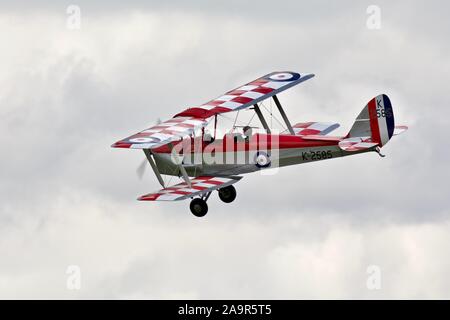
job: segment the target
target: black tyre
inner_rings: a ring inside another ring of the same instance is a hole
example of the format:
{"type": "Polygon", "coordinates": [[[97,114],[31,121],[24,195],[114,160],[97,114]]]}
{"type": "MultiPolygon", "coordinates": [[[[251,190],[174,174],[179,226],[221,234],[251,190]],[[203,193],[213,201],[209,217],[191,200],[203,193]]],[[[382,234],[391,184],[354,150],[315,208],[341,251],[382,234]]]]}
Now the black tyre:
{"type": "Polygon", "coordinates": [[[224,188],[222,188],[218,190],[219,194],[219,198],[224,202],[226,203],[230,203],[235,200],[236,196],[236,190],[233,185],[231,185],[224,188]]]}
{"type": "Polygon", "coordinates": [[[206,201],[200,198],[196,198],[192,200],[190,204],[190,209],[192,213],[193,214],[198,217],[202,217],[206,215],[208,211],[208,207],[206,201]]]}

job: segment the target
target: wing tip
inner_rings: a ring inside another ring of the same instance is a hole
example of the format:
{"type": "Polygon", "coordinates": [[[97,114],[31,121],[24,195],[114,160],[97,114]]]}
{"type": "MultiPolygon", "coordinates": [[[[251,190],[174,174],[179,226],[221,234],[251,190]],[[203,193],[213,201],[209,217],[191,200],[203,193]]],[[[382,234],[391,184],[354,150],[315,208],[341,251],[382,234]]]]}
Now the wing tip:
{"type": "Polygon", "coordinates": [[[315,75],[314,73],[308,73],[306,74],[301,74],[301,79],[306,80],[310,79],[316,76],[315,75]]]}
{"type": "Polygon", "coordinates": [[[409,129],[409,127],[405,125],[397,125],[399,126],[395,126],[394,129],[393,136],[395,136],[399,135],[403,133],[409,129]]]}
{"type": "Polygon", "coordinates": [[[111,148],[130,148],[131,144],[132,143],[122,142],[124,141],[120,141],[113,143],[111,146],[111,148]]]}
{"type": "Polygon", "coordinates": [[[140,201],[152,201],[156,200],[157,196],[157,194],[148,194],[140,196],[135,200],[140,201]]]}

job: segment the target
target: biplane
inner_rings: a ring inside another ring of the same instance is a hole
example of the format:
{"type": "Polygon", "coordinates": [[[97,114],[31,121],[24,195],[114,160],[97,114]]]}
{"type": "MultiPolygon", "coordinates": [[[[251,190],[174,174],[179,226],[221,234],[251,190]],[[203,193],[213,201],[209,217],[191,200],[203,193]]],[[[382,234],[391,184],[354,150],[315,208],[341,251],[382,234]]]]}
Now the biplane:
{"type": "Polygon", "coordinates": [[[349,132],[344,136],[333,136],[328,134],[339,127],[339,123],[319,122],[302,122],[292,125],[279,100],[278,94],[313,77],[315,75],[285,71],[273,72],[239,87],[203,104],[187,108],[170,119],[113,144],[113,148],[141,149],[145,155],[145,166],[148,162],[161,186],[161,190],[141,196],[137,200],[146,201],[175,201],[191,199],[190,210],[195,216],[202,217],[208,212],[207,201],[213,191],[217,190],[219,198],[227,204],[236,199],[236,190],[233,185],[241,179],[243,174],[274,168],[370,152],[375,152],[382,156],[380,150],[394,136],[407,130],[407,126],[396,126],[391,102],[387,95],[382,94],[371,99],[359,114],[349,132]],[[218,115],[245,110],[252,110],[263,127],[257,128],[248,126],[240,127],[234,125],[222,135],[217,130],[218,115]],[[274,131],[268,124],[259,106],[267,99],[272,99],[278,110],[285,125],[285,131],[274,131]],[[179,184],[167,185],[162,175],[178,177],[183,180],[179,184]]]}

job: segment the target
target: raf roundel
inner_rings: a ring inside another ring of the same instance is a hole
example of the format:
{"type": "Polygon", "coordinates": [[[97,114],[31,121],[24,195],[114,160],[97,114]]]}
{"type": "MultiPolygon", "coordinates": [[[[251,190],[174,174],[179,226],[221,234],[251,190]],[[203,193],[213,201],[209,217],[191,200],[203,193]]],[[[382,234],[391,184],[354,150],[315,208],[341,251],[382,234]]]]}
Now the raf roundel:
{"type": "Polygon", "coordinates": [[[277,72],[279,73],[275,73],[269,76],[269,79],[275,81],[292,81],[296,80],[300,78],[300,74],[296,73],[286,72],[277,72]]]}
{"type": "Polygon", "coordinates": [[[148,143],[155,142],[155,138],[149,137],[142,137],[140,138],[135,138],[129,139],[129,142],[134,143],[148,143]]]}
{"type": "Polygon", "coordinates": [[[255,158],[255,165],[259,168],[265,168],[270,166],[271,165],[271,161],[269,156],[266,152],[260,151],[256,153],[255,158]]]}

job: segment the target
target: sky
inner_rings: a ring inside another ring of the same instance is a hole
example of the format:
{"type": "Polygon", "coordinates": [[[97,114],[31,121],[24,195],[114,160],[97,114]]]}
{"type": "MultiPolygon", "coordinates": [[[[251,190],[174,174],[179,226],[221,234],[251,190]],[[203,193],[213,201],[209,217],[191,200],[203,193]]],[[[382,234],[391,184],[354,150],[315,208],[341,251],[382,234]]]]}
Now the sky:
{"type": "Polygon", "coordinates": [[[0,1],[0,162],[0,298],[7,299],[341,299],[450,299],[450,214],[448,206],[449,150],[446,146],[449,126],[448,91],[450,75],[448,2],[442,1],[352,1],[303,3],[299,1],[229,1],[223,2],[201,1],[124,1],[18,1],[0,1]],[[168,119],[188,106],[197,105],[276,69],[316,74],[316,77],[279,95],[291,122],[332,121],[342,124],[336,134],[346,134],[362,108],[372,97],[385,92],[392,101],[397,124],[409,125],[409,131],[391,140],[383,149],[384,159],[373,153],[283,168],[272,175],[249,174],[236,184],[237,198],[232,204],[223,204],[214,193],[208,201],[209,213],[201,220],[190,213],[187,201],[168,203],[137,202],[135,197],[160,189],[150,169],[140,181],[135,172],[143,157],[142,151],[109,148],[114,142],[153,125],[159,119],[168,119]],[[373,4],[379,15],[379,28],[373,28],[373,4]],[[81,12],[75,22],[73,7],[81,12]]]}

